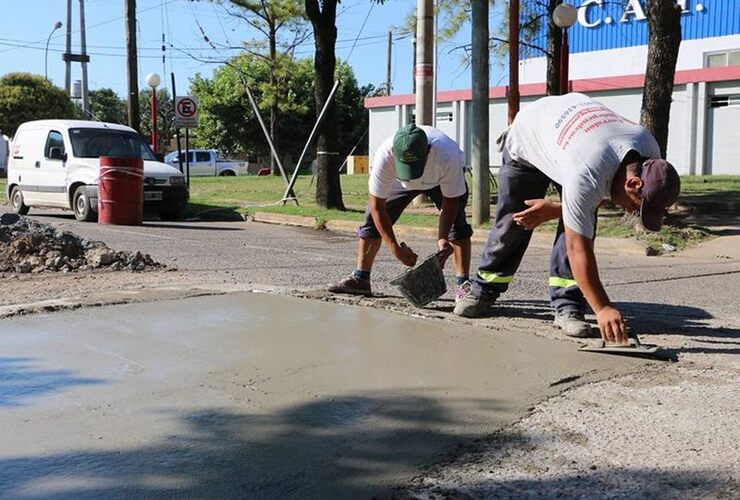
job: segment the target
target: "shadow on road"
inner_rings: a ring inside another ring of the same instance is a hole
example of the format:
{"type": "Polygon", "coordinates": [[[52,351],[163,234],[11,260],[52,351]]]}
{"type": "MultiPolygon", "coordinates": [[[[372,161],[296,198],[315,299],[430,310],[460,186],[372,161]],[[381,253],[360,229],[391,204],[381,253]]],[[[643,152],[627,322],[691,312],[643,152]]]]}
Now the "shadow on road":
{"type": "Polygon", "coordinates": [[[86,378],[75,376],[71,370],[58,370],[36,369],[37,359],[32,357],[0,357],[0,408],[22,406],[29,399],[55,393],[72,386],[98,384],[106,383],[101,379],[86,378]]]}
{"type": "MultiPolygon", "coordinates": [[[[403,471],[405,477],[412,477],[422,465],[437,462],[463,440],[479,438],[483,435],[463,435],[454,432],[459,417],[451,414],[446,403],[410,390],[402,394],[368,393],[336,396],[290,407],[273,414],[241,414],[215,409],[170,415],[178,421],[170,427],[179,431],[147,446],[133,449],[81,450],[0,460],[0,491],[15,497],[25,495],[36,498],[252,498],[370,498],[376,495],[388,496],[394,472],[403,471]]],[[[498,402],[492,399],[460,402],[464,409],[496,411],[498,402]]]]}
{"type": "Polygon", "coordinates": [[[189,203],[186,209],[186,219],[196,219],[200,221],[220,222],[239,221],[243,221],[244,217],[238,212],[239,206],[217,206],[202,204],[189,203]]]}

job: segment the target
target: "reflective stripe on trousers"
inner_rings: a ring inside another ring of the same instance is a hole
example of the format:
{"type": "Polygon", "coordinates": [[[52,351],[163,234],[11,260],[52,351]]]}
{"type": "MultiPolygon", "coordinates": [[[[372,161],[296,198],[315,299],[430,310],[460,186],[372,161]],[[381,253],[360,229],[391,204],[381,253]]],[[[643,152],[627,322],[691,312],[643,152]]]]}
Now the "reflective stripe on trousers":
{"type": "MultiPolygon", "coordinates": [[[[519,266],[530,241],[532,232],[516,224],[513,220],[513,214],[526,209],[525,200],[544,198],[551,180],[536,168],[520,164],[509,157],[508,150],[503,150],[503,165],[499,172],[499,185],[495,219],[481,257],[477,274],[473,279],[473,293],[477,296],[485,295],[496,298],[508,288],[519,266]]],[[[551,305],[558,311],[575,310],[583,313],[585,309],[585,301],[580,290],[576,285],[568,262],[562,218],[559,222],[550,260],[549,286],[551,305]]]]}

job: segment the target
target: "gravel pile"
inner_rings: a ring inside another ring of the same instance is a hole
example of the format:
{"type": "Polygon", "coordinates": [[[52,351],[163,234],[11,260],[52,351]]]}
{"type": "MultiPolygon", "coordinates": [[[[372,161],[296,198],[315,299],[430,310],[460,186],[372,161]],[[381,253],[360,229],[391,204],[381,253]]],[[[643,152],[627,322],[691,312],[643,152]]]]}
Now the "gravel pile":
{"type": "Polygon", "coordinates": [[[114,251],[101,242],[88,240],[66,231],[59,231],[53,225],[39,223],[12,213],[0,213],[0,272],[17,273],[65,272],[100,269],[139,271],[161,269],[167,266],[154,261],[147,253],[114,251]]]}

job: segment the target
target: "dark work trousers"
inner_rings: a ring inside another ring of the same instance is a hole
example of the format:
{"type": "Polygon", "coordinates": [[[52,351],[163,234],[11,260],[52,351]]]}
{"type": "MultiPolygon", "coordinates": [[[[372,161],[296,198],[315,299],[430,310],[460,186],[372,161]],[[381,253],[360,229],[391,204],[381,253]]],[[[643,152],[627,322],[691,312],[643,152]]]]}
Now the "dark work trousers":
{"type": "MultiPolygon", "coordinates": [[[[417,195],[423,194],[429,197],[438,209],[441,209],[443,197],[440,187],[437,186],[431,189],[401,192],[390,196],[386,201],[386,209],[393,225],[399,219],[405,209],[417,195]]],[[[459,199],[457,213],[452,227],[448,236],[449,241],[457,241],[467,239],[471,237],[473,233],[472,227],[468,223],[466,219],[465,210],[468,198],[468,192],[466,187],[466,192],[459,199]]],[[[357,232],[358,237],[362,239],[374,239],[381,238],[370,212],[370,207],[368,206],[365,212],[365,219],[363,223],[359,228],[357,232]]]]}
{"type": "MultiPolygon", "coordinates": [[[[498,192],[494,223],[482,254],[477,274],[473,279],[473,292],[475,296],[487,295],[494,299],[507,290],[520,264],[531,238],[532,232],[516,224],[513,219],[514,214],[526,209],[525,200],[543,198],[551,181],[547,176],[537,169],[519,164],[510,157],[504,148],[502,166],[499,173],[498,192]]],[[[552,307],[558,312],[575,311],[583,313],[585,309],[585,300],[573,277],[567,255],[563,221],[560,217],[550,261],[549,289],[552,307]]]]}

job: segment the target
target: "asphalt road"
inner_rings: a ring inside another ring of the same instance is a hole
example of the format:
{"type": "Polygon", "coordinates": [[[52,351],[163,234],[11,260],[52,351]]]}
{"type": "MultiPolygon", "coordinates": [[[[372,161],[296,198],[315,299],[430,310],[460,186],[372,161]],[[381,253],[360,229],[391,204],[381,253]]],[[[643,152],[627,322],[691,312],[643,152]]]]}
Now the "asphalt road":
{"type": "MultiPolygon", "coordinates": [[[[239,283],[280,287],[321,288],[343,277],[354,269],[356,261],[356,240],[352,235],[307,229],[245,222],[187,222],[167,223],[151,221],[139,227],[109,226],[77,222],[68,213],[45,211],[45,216],[33,216],[37,220],[51,223],[86,237],[103,241],[116,250],[139,250],[166,264],[173,265],[195,277],[223,278],[239,283]]],[[[648,311],[645,321],[674,317],[738,319],[736,306],[740,301],[740,236],[723,237],[721,244],[676,256],[652,257],[605,248],[597,255],[601,277],[613,301],[623,303],[631,311],[648,311]]],[[[537,307],[547,307],[547,286],[550,236],[536,234],[510,289],[501,299],[502,303],[528,301],[537,307]]],[[[383,248],[373,271],[373,284],[377,292],[398,295],[386,283],[404,268],[383,248]]],[[[406,241],[421,256],[435,251],[434,241],[421,238],[406,241]]],[[[482,245],[474,245],[472,268],[475,269],[482,245]]]]}

